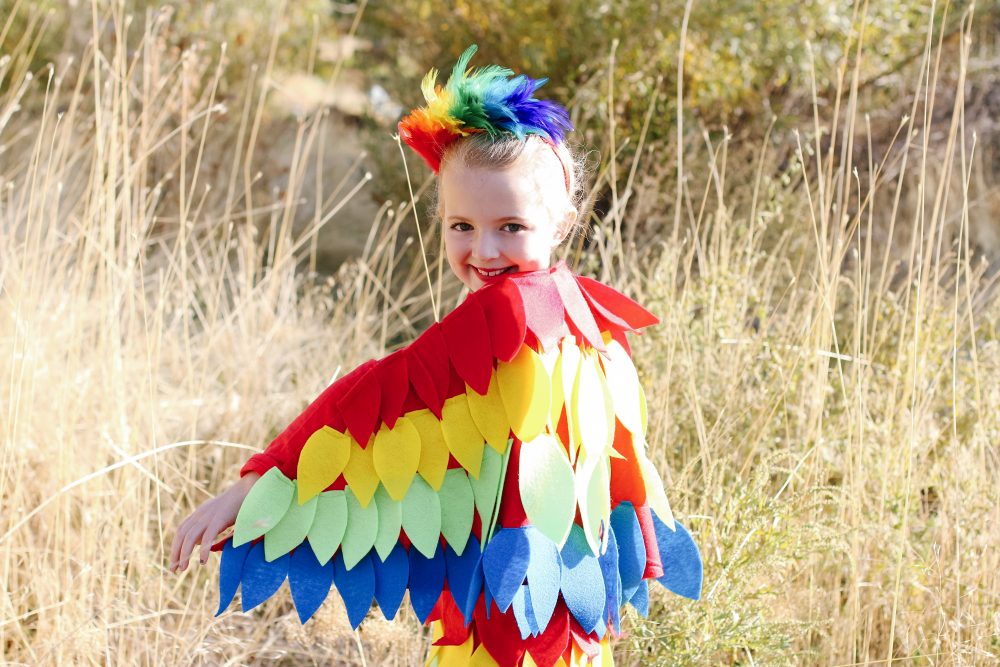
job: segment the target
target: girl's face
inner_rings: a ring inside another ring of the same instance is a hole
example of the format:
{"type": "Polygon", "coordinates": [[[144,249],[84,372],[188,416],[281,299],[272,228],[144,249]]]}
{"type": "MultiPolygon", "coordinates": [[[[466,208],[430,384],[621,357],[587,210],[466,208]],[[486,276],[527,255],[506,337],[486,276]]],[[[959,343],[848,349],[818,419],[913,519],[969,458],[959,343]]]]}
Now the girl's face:
{"type": "Polygon", "coordinates": [[[445,252],[452,272],[472,291],[504,274],[549,268],[552,252],[565,237],[576,218],[576,211],[569,203],[561,167],[553,153],[545,160],[544,154],[526,150],[514,164],[504,169],[465,166],[460,160],[444,163],[440,175],[440,211],[444,227],[445,252]]]}

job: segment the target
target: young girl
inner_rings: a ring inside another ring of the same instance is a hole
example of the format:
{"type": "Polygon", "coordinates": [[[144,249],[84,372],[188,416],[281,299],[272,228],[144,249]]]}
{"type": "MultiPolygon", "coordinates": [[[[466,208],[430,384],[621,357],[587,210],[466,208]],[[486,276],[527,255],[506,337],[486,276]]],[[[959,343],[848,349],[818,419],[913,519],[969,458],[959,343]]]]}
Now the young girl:
{"type": "Polygon", "coordinates": [[[648,311],[606,285],[572,274],[563,262],[551,265],[552,252],[577,225],[575,164],[562,139],[570,124],[565,108],[533,96],[543,83],[496,66],[467,71],[474,45],[461,56],[446,86],[436,88],[433,69],[421,85],[428,106],[414,111],[399,124],[400,136],[438,173],[439,210],[449,268],[471,291],[464,303],[406,347],[381,360],[367,362],[326,389],[267,449],[244,464],[239,483],[200,507],[181,524],[172,548],[172,569],[183,568],[198,543],[204,564],[216,535],[235,522],[234,534],[221,545],[219,613],[227,608],[239,587],[244,611],[268,599],[286,579],[303,624],[335,585],[356,628],[376,601],[386,618],[393,619],[407,589],[417,618],[433,625],[428,665],[612,665],[610,639],[618,634],[623,603],[648,613],[648,579],[656,579],[676,594],[698,598],[703,565],[687,529],[672,517],[661,482],[645,451],[646,406],[624,334],[658,322],[648,311]]]}

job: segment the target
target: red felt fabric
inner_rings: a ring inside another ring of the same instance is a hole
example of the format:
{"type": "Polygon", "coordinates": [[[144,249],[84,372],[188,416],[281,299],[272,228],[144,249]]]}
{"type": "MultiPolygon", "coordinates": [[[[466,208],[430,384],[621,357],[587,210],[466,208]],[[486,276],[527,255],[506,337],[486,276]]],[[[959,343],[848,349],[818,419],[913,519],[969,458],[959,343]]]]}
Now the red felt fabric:
{"type": "Polygon", "coordinates": [[[651,511],[648,505],[642,505],[635,508],[646,551],[646,561],[643,578],[647,579],[651,578],[656,579],[663,576],[664,572],[655,532],[651,511]]]}
{"type": "Polygon", "coordinates": [[[409,378],[407,358],[407,352],[405,348],[386,357],[378,366],[378,379],[381,390],[380,415],[381,419],[390,429],[394,427],[398,417],[402,415],[402,410],[409,388],[409,378]]]}
{"type": "Polygon", "coordinates": [[[524,306],[520,292],[511,280],[504,280],[489,284],[472,295],[479,300],[488,323],[494,355],[498,361],[509,362],[516,355],[525,339],[526,321],[524,306]]]}
{"type": "Polygon", "coordinates": [[[529,637],[525,642],[527,651],[539,667],[552,667],[560,658],[569,644],[570,636],[569,627],[570,614],[564,603],[560,598],[550,620],[544,631],[535,637],[529,637]]]}
{"type": "Polygon", "coordinates": [[[659,319],[634,301],[623,294],[593,279],[581,276],[576,276],[576,280],[593,307],[603,316],[611,322],[629,330],[635,330],[660,323],[659,319]]]}
{"type": "Polygon", "coordinates": [[[378,373],[374,367],[360,379],[337,403],[351,435],[363,448],[367,446],[378,424],[381,398],[381,390],[378,373]]]}
{"type": "Polygon", "coordinates": [[[449,356],[453,366],[463,381],[481,395],[486,395],[493,370],[493,356],[489,325],[479,300],[469,298],[462,308],[457,309],[441,322],[441,329],[445,339],[449,356]]]}
{"type": "Polygon", "coordinates": [[[486,609],[485,604],[477,604],[473,617],[477,636],[490,654],[500,667],[518,667],[520,663],[526,648],[526,644],[522,639],[513,613],[509,611],[505,614],[501,614],[495,603],[491,603],[490,619],[486,619],[486,609]]]}

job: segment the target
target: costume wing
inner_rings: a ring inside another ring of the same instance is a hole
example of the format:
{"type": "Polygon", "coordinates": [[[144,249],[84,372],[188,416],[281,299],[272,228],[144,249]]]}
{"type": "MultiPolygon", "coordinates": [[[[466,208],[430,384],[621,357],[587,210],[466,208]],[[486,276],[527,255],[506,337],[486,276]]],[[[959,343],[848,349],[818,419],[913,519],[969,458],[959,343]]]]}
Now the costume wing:
{"type": "Polygon", "coordinates": [[[420,621],[440,620],[435,646],[487,651],[498,665],[521,664],[527,651],[538,665],[551,665],[574,650],[593,651],[608,632],[617,632],[621,605],[628,601],[644,613],[648,607],[648,579],[655,578],[680,595],[699,597],[702,564],[691,536],[672,516],[659,476],[645,453],[646,406],[624,334],[658,322],[638,304],[596,281],[575,276],[561,263],[550,270],[515,275],[483,287],[408,346],[377,362],[368,362],[324,391],[265,451],[251,458],[241,471],[262,474],[241,507],[233,535],[222,547],[219,614],[241,588],[244,611],[268,599],[287,578],[300,620],[309,620],[334,585],[344,600],[352,626],[358,627],[375,599],[386,618],[393,619],[407,590],[420,621]]]}

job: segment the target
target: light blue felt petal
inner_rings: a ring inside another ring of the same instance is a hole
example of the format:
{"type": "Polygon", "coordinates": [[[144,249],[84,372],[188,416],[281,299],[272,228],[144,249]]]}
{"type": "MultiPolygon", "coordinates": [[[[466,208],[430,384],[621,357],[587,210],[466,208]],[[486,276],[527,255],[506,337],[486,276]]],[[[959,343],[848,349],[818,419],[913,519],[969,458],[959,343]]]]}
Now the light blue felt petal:
{"type": "Polygon", "coordinates": [[[459,555],[448,545],[445,550],[446,571],[449,588],[456,604],[462,612],[466,624],[471,622],[474,609],[483,585],[482,556],[478,539],[471,537],[463,553],[459,555]]]}
{"type": "Polygon", "coordinates": [[[407,493],[402,502],[402,527],[413,546],[426,557],[432,557],[439,543],[441,532],[441,503],[438,495],[421,476],[415,476],[407,493]]]}
{"type": "Polygon", "coordinates": [[[398,542],[385,560],[372,559],[375,570],[375,598],[385,618],[390,621],[395,617],[404,596],[409,581],[409,564],[406,549],[398,542]]]}
{"type": "Polygon", "coordinates": [[[375,590],[375,579],[371,555],[366,555],[350,569],[347,568],[342,554],[338,554],[333,560],[334,568],[334,581],[345,605],[351,627],[357,629],[369,611],[375,590]]]}
{"type": "Polygon", "coordinates": [[[219,591],[220,603],[215,616],[219,616],[231,603],[239,587],[246,558],[252,546],[249,542],[237,547],[233,546],[233,539],[228,539],[224,545],[220,560],[219,583],[219,591]]]}
{"type": "Polygon", "coordinates": [[[266,561],[264,555],[264,542],[260,541],[253,545],[246,557],[242,572],[241,588],[242,592],[241,604],[244,612],[251,610],[272,596],[280,587],[288,574],[289,558],[287,554],[271,562],[266,561]]]}
{"type": "Polygon", "coordinates": [[[533,614],[530,610],[529,594],[527,585],[522,585],[518,589],[513,598],[510,609],[514,616],[523,641],[534,634],[533,629],[538,627],[533,614]],[[529,620],[529,613],[531,617],[529,620]]]}
{"type": "Polygon", "coordinates": [[[409,561],[409,584],[411,604],[420,622],[424,623],[436,604],[443,590],[446,571],[446,566],[443,550],[439,544],[432,558],[426,558],[417,549],[410,549],[408,553],[409,561]]]}
{"type": "Polygon", "coordinates": [[[372,549],[378,532],[378,509],[376,503],[369,503],[365,508],[348,486],[345,495],[347,503],[348,520],[341,546],[341,550],[346,568],[350,570],[372,549]]]}
{"type": "Polygon", "coordinates": [[[447,471],[441,488],[438,493],[441,506],[441,532],[450,546],[460,555],[463,551],[470,535],[473,523],[475,502],[474,495],[467,471],[462,468],[454,468],[447,471]]]}
{"type": "Polygon", "coordinates": [[[695,600],[699,600],[703,581],[703,565],[699,550],[688,530],[675,519],[676,531],[672,530],[653,513],[653,521],[664,573],[657,581],[676,594],[695,600]]]}
{"type": "Polygon", "coordinates": [[[642,580],[629,602],[639,613],[642,617],[648,617],[649,611],[649,597],[648,580],[642,580]]]}
{"type": "Polygon", "coordinates": [[[618,566],[621,578],[621,596],[623,601],[629,601],[642,580],[646,561],[646,551],[639,523],[631,502],[622,502],[611,513],[611,526],[618,544],[619,560],[618,566]]]}
{"type": "Polygon", "coordinates": [[[399,541],[402,518],[402,502],[392,499],[384,486],[380,485],[376,491],[374,498],[378,513],[378,530],[374,544],[375,549],[379,557],[383,561],[387,558],[399,541]]]}
{"type": "Polygon", "coordinates": [[[527,533],[530,546],[530,558],[526,575],[531,606],[537,623],[538,630],[544,632],[552,616],[559,596],[562,564],[557,544],[536,529],[530,527],[527,533]]]}
{"type": "Polygon", "coordinates": [[[509,608],[518,589],[524,581],[527,574],[530,556],[530,547],[526,528],[506,528],[497,531],[488,543],[483,556],[483,566],[485,579],[490,592],[499,610],[504,614],[509,608]]]}
{"type": "Polygon", "coordinates": [[[621,590],[621,579],[619,571],[619,557],[616,537],[613,530],[609,530],[607,547],[604,554],[599,557],[607,597],[605,610],[602,614],[602,620],[610,618],[611,625],[616,633],[620,632],[620,607],[622,603],[621,590]]]}
{"type": "Polygon", "coordinates": [[[348,520],[346,494],[345,490],[326,491],[317,496],[317,505],[313,523],[309,530],[308,537],[309,544],[320,563],[327,563],[340,546],[345,532],[348,520]]]}
{"type": "Polygon", "coordinates": [[[298,616],[303,624],[312,617],[327,597],[334,578],[334,565],[328,561],[325,565],[320,563],[311,549],[302,546],[291,553],[288,574],[289,585],[298,616]]]}
{"type": "Polygon", "coordinates": [[[606,608],[607,598],[602,570],[598,558],[591,553],[585,532],[580,526],[574,525],[566,542],[561,551],[562,569],[560,585],[563,597],[570,612],[581,626],[588,635],[595,630],[606,608]]]}

